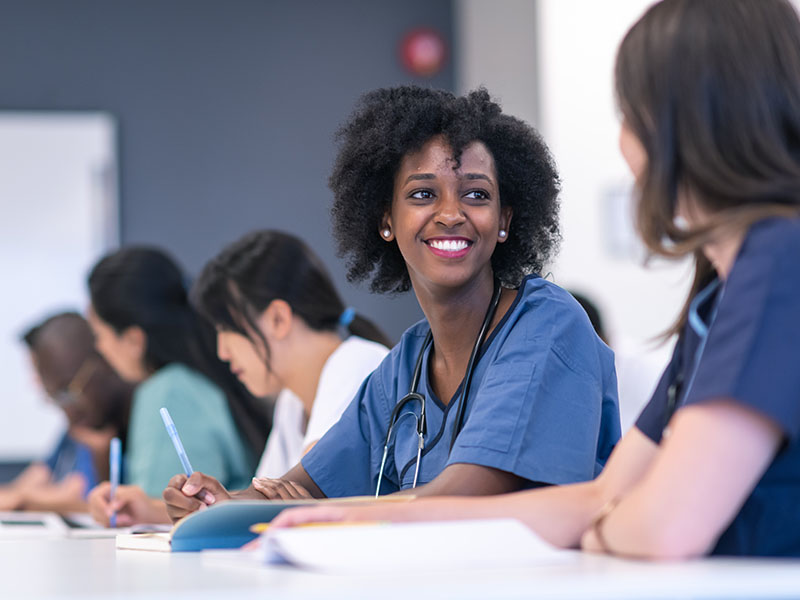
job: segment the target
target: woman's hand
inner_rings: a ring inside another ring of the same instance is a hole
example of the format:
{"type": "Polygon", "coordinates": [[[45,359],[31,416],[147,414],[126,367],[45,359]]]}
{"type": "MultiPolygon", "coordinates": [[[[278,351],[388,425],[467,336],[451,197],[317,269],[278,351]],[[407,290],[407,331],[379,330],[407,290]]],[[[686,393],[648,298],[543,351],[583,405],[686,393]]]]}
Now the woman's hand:
{"type": "Polygon", "coordinates": [[[282,499],[286,500],[297,499],[313,499],[313,495],[301,485],[292,481],[281,479],[253,478],[253,488],[259,492],[268,499],[282,499]]]}
{"type": "Polygon", "coordinates": [[[199,472],[195,472],[189,477],[183,474],[178,474],[171,478],[162,495],[170,519],[174,522],[187,515],[217,502],[230,499],[231,495],[217,479],[199,472]]]}
{"type": "Polygon", "coordinates": [[[9,511],[19,509],[22,503],[22,494],[16,489],[12,487],[6,487],[1,489],[0,490],[0,511],[9,511]]]}
{"type": "Polygon", "coordinates": [[[165,507],[161,501],[148,497],[140,487],[123,485],[117,487],[112,501],[110,497],[111,484],[106,481],[95,487],[90,493],[88,498],[90,515],[99,523],[107,528],[110,524],[110,516],[116,512],[116,526],[125,527],[140,523],[168,523],[168,518],[165,507]]]}
{"type": "Polygon", "coordinates": [[[605,553],[606,551],[601,545],[597,537],[594,526],[590,528],[582,535],[581,544],[581,549],[588,552],[599,553],[605,553]]]}

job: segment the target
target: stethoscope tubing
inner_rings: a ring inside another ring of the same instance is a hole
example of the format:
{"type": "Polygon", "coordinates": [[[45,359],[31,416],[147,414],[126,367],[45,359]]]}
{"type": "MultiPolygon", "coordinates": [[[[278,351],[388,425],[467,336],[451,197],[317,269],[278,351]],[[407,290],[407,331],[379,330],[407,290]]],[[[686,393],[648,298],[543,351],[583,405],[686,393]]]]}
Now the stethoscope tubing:
{"type": "MultiPolygon", "coordinates": [[[[400,412],[407,403],[417,401],[420,405],[420,416],[417,422],[418,445],[414,476],[412,488],[416,487],[418,479],[424,446],[424,437],[427,428],[425,410],[425,399],[423,395],[417,392],[425,353],[427,349],[433,342],[432,332],[430,328],[417,357],[410,387],[408,392],[397,404],[392,411],[386,436],[378,477],[375,496],[379,495],[392,434],[397,423],[401,417],[400,412]]],[[[451,451],[463,425],[464,414],[475,363],[482,347],[484,339],[493,320],[498,306],[502,288],[499,281],[495,280],[493,294],[478,335],[475,341],[466,370],[459,400],[449,452],[451,451]]]]}

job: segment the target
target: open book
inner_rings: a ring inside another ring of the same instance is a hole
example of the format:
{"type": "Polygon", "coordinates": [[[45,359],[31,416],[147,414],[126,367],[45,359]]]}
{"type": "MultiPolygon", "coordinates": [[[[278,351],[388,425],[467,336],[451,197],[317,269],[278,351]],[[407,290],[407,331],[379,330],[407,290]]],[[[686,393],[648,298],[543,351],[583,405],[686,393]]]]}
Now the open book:
{"type": "Polygon", "coordinates": [[[576,560],[578,552],[558,549],[543,540],[521,522],[510,519],[466,520],[441,522],[348,524],[309,526],[269,531],[263,534],[261,546],[263,562],[286,562],[299,567],[329,572],[372,573],[383,570],[413,572],[432,570],[518,567],[557,563],[576,560]]]}
{"type": "MultiPolygon", "coordinates": [[[[284,509],[292,507],[318,504],[322,502],[347,503],[375,502],[375,497],[354,497],[320,500],[312,499],[284,500],[231,500],[212,505],[205,509],[190,514],[176,522],[169,533],[144,533],[120,534],[116,536],[116,548],[121,549],[128,549],[175,552],[238,548],[259,536],[252,530],[255,525],[268,523],[284,509]]],[[[379,501],[405,502],[414,498],[413,496],[386,496],[379,501]]]]}

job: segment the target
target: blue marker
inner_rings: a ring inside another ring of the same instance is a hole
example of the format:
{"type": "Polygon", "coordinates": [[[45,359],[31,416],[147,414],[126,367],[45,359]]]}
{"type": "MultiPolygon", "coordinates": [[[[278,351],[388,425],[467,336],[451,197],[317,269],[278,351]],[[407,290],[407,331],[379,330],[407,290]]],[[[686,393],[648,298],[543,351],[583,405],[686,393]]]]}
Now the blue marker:
{"type": "MultiPolygon", "coordinates": [[[[119,438],[115,437],[110,440],[109,455],[110,483],[110,502],[113,502],[116,490],[120,483],[121,459],[121,442],[119,438]]],[[[116,527],[116,511],[114,511],[110,518],[110,527],[116,527]]]]}
{"type": "Polygon", "coordinates": [[[168,411],[165,407],[161,407],[160,413],[165,426],[180,460],[187,477],[192,475],[193,471],[187,455],[185,451],[173,421],[168,411]]]}

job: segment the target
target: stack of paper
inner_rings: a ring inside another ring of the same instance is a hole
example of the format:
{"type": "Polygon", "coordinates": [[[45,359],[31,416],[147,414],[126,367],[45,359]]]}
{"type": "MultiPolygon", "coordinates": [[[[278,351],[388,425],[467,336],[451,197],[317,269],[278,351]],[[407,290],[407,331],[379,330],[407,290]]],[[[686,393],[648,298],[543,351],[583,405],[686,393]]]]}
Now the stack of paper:
{"type": "Polygon", "coordinates": [[[262,560],[269,562],[286,562],[300,567],[331,572],[371,572],[388,569],[427,570],[489,568],[541,565],[575,560],[578,553],[553,547],[520,522],[510,519],[496,519],[392,524],[322,524],[318,527],[311,526],[269,531],[262,535],[262,560]]]}

